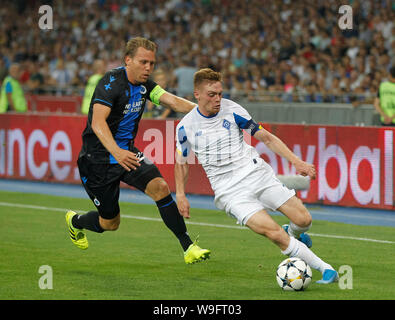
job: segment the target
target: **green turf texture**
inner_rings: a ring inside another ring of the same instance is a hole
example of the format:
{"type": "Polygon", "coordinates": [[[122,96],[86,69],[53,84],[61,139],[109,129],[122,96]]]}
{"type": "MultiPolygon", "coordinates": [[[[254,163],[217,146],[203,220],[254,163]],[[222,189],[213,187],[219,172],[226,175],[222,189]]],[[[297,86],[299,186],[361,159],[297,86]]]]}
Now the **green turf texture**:
{"type": "MultiPolygon", "coordinates": [[[[84,251],[74,246],[68,237],[65,221],[65,212],[5,206],[0,206],[0,300],[26,299],[41,300],[87,299],[146,300],[216,300],[311,299],[316,300],[395,299],[395,244],[313,236],[313,251],[337,269],[342,265],[349,265],[352,269],[352,289],[340,289],[338,284],[322,285],[314,283],[322,277],[318,271],[313,270],[313,282],[305,292],[284,292],[278,286],[275,279],[276,268],[285,257],[275,245],[265,238],[246,229],[235,229],[187,224],[188,230],[193,239],[199,235],[199,245],[212,251],[211,259],[194,265],[185,265],[183,258],[183,253],[177,240],[161,221],[142,220],[123,217],[118,231],[99,234],[87,231],[90,248],[84,251]],[[39,289],[39,279],[47,274],[38,273],[41,265],[51,266],[53,274],[53,289],[39,289]]],[[[378,239],[395,242],[395,229],[390,227],[360,226],[315,220],[311,233],[378,239]]],[[[0,202],[42,206],[53,208],[66,208],[84,211],[92,210],[93,206],[90,200],[34,194],[28,194],[0,191],[0,202]]],[[[191,222],[199,222],[235,226],[235,221],[222,212],[209,210],[191,209],[191,222]]],[[[160,218],[156,206],[127,203],[120,203],[121,215],[160,218]]],[[[289,222],[284,216],[274,215],[274,219],[280,224],[289,222]]]]}

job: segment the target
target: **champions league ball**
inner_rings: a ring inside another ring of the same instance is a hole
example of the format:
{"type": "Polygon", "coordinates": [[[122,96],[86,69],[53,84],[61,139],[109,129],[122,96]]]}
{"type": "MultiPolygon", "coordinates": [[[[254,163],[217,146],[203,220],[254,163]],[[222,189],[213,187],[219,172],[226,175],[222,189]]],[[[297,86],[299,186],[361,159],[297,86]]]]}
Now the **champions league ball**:
{"type": "Polygon", "coordinates": [[[278,268],[277,266],[276,279],[278,284],[283,290],[290,291],[301,291],[305,289],[310,285],[312,278],[312,272],[310,267],[302,260],[298,258],[287,258],[279,264],[278,268]]]}

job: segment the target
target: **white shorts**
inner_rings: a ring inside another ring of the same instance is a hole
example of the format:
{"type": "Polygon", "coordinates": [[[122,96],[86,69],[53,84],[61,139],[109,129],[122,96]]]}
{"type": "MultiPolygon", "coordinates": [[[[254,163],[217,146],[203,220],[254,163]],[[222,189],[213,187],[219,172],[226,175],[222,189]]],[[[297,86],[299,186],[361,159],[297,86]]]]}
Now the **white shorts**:
{"type": "Polygon", "coordinates": [[[253,168],[248,168],[248,174],[246,171],[234,173],[232,179],[225,182],[214,188],[215,196],[215,204],[218,209],[223,210],[230,216],[236,219],[238,224],[245,225],[250,217],[257,212],[263,210],[268,210],[275,211],[288,200],[296,194],[294,189],[290,190],[278,180],[273,170],[263,159],[259,158],[257,162],[253,168]]]}

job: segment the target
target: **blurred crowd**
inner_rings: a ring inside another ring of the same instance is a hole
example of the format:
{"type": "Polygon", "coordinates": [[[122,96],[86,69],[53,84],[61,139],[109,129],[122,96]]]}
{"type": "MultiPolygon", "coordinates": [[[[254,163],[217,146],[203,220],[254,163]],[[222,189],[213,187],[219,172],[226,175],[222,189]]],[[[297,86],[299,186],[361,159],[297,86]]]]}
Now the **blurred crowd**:
{"type": "Polygon", "coordinates": [[[167,87],[174,89],[179,95],[190,97],[192,93],[192,74],[200,68],[208,66],[222,72],[226,94],[236,99],[312,102],[369,102],[376,95],[380,82],[387,78],[390,67],[395,64],[395,0],[360,0],[348,1],[353,10],[353,30],[341,30],[337,24],[341,15],[338,11],[344,1],[330,0],[299,1],[295,0],[149,0],[88,0],[84,1],[66,0],[43,1],[27,0],[2,0],[0,12],[0,83],[7,74],[9,66],[16,61],[21,66],[20,83],[33,93],[68,94],[82,94],[88,78],[94,73],[93,66],[96,59],[104,60],[106,70],[122,65],[123,49],[127,39],[136,36],[144,36],[158,43],[157,66],[167,77],[167,87]],[[38,8],[43,2],[53,7],[53,30],[41,30],[38,26],[38,8]]]}

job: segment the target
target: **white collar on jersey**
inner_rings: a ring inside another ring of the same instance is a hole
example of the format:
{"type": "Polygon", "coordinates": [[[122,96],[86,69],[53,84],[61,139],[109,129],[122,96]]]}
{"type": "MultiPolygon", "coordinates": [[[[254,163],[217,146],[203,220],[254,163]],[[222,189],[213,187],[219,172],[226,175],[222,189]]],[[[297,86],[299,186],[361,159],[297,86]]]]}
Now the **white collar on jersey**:
{"type": "Polygon", "coordinates": [[[207,118],[213,118],[217,116],[219,112],[210,116],[206,116],[201,113],[199,109],[199,108],[198,104],[196,109],[197,111],[202,117],[207,118]]]}

